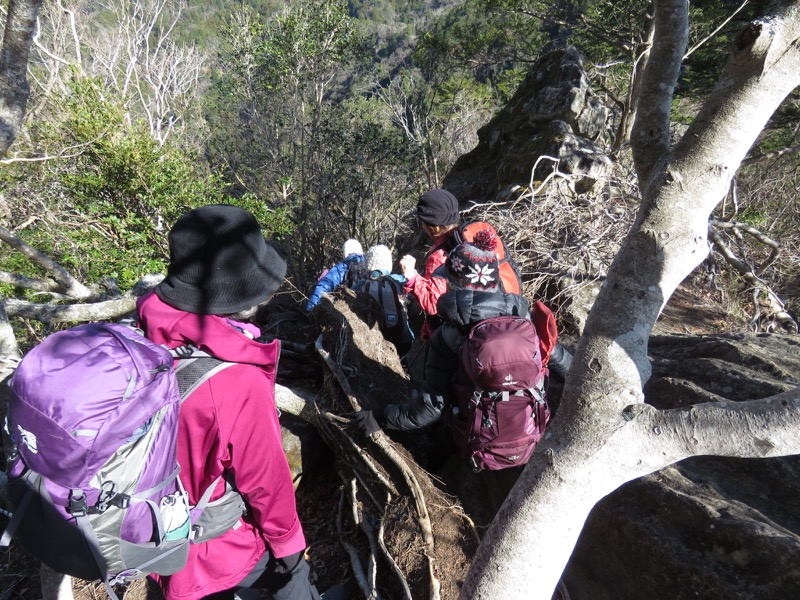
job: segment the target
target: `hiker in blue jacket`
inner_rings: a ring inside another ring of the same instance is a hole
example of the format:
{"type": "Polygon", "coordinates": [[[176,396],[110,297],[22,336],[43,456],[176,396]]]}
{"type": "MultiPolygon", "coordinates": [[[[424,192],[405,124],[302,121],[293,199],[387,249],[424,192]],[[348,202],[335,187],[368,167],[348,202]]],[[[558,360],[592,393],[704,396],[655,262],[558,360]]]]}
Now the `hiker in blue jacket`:
{"type": "Polygon", "coordinates": [[[309,312],[315,308],[320,301],[323,294],[332,292],[342,285],[352,288],[356,282],[365,279],[367,272],[361,243],[354,239],[348,239],[343,246],[343,252],[344,260],[334,265],[320,278],[306,304],[306,311],[309,312]]]}
{"type": "Polygon", "coordinates": [[[407,280],[403,275],[391,272],[393,264],[393,259],[390,249],[383,244],[370,246],[365,255],[367,277],[355,283],[352,289],[357,292],[363,292],[371,296],[382,310],[382,316],[385,320],[381,325],[381,330],[385,338],[394,345],[404,367],[406,367],[404,358],[414,340],[414,335],[409,323],[406,308],[407,297],[403,287],[407,280]],[[383,283],[384,278],[390,278],[394,283],[389,284],[383,283]],[[393,311],[397,321],[390,320],[391,313],[385,311],[393,311]],[[385,293],[391,293],[391,297],[387,299],[385,293]],[[393,322],[393,326],[388,325],[393,322]]]}

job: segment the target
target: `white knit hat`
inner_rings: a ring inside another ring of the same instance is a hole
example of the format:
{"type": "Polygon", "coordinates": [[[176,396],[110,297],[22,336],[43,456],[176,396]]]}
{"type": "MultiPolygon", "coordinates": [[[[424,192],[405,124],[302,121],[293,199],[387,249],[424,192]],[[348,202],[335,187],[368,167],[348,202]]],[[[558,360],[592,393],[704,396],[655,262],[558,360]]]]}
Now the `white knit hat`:
{"type": "Polygon", "coordinates": [[[354,239],[348,239],[343,246],[343,255],[345,259],[352,254],[363,254],[363,250],[360,242],[354,239]]]}
{"type": "Polygon", "coordinates": [[[371,246],[367,251],[365,255],[366,265],[367,271],[370,272],[377,270],[391,272],[393,263],[392,255],[390,249],[384,245],[380,244],[371,246]]]}

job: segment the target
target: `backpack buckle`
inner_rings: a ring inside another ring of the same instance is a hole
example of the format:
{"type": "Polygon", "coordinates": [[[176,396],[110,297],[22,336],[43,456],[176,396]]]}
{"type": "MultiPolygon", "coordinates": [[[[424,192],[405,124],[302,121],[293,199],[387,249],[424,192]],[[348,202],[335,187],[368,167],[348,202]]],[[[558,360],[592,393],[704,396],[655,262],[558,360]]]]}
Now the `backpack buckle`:
{"type": "Polygon", "coordinates": [[[171,350],[174,356],[179,359],[183,359],[190,358],[194,352],[194,347],[186,345],[184,346],[180,346],[171,350]]]}
{"type": "Polygon", "coordinates": [[[106,481],[101,486],[101,492],[95,505],[87,510],[91,514],[103,514],[108,508],[109,503],[113,503],[114,498],[116,495],[114,491],[115,487],[114,483],[110,481],[106,481]]]}
{"type": "Polygon", "coordinates": [[[69,497],[69,503],[67,507],[67,512],[76,517],[81,517],[87,515],[88,508],[85,496],[81,490],[71,490],[69,497]]]}
{"type": "Polygon", "coordinates": [[[130,496],[125,494],[116,494],[109,501],[109,503],[117,508],[124,509],[128,509],[130,505],[130,496]]]}

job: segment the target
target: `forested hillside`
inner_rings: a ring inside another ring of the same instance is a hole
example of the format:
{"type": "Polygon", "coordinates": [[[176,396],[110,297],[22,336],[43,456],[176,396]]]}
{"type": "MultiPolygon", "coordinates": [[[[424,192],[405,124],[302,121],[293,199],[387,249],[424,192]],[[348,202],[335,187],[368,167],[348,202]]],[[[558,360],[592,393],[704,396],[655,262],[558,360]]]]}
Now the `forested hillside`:
{"type": "MultiPolygon", "coordinates": [[[[420,190],[440,185],[453,163],[477,144],[476,133],[511,96],[532,62],[551,49],[570,43],[583,53],[590,81],[609,112],[599,143],[620,166],[612,177],[627,178],[630,128],[637,109],[638,74],[646,60],[652,23],[646,1],[617,5],[478,0],[462,2],[291,2],[214,2],[184,5],[176,0],[114,1],[103,6],[77,1],[44,5],[30,67],[32,90],[25,127],[5,161],[2,177],[4,212],[15,229],[23,222],[26,240],[92,281],[113,276],[124,290],[145,274],[163,269],[164,248],[159,231],[187,207],[210,201],[234,201],[257,212],[267,231],[284,240],[294,282],[299,291],[334,257],[341,240],[354,235],[367,245],[380,240],[399,247],[409,235],[407,214],[420,190]],[[96,232],[114,244],[96,255],[96,232]],[[40,214],[43,206],[49,216],[25,224],[25,215],[40,214]]],[[[761,315],[741,288],[754,286],[758,301],[777,311],[783,300],[798,293],[794,204],[798,108],[796,95],[783,104],[761,136],[715,216],[714,253],[704,268],[735,310],[761,315]]],[[[711,2],[692,8],[690,40],[672,108],[673,135],[678,137],[712,87],[733,34],[764,7],[758,3],[711,2]]],[[[5,255],[1,267],[11,273],[20,269],[22,258],[5,255]]],[[[546,255],[524,269],[529,272],[549,271],[546,255]]],[[[601,199],[615,193],[608,187],[598,191],[601,199]]]]}
{"type": "MultiPolygon", "coordinates": [[[[320,431],[353,489],[360,455],[387,456],[413,468],[380,480],[367,503],[389,527],[389,553],[411,548],[376,580],[348,579],[349,590],[408,598],[396,582],[406,577],[417,598],[506,598],[559,595],[590,600],[594,584],[610,597],[634,599],[638,581],[618,586],[592,571],[593,541],[611,534],[587,520],[593,507],[619,487],[657,496],[664,481],[697,495],[717,481],[703,470],[696,485],[684,482],[671,465],[691,456],[777,457],[800,452],[794,363],[800,283],[800,91],[797,79],[800,2],[681,1],[421,0],[364,2],[337,0],[218,0],[200,3],[180,0],[20,0],[20,5],[41,5],[21,74],[12,59],[26,53],[7,31],[0,77],[0,360],[0,380],[11,372],[23,353],[52,331],[81,321],[122,316],[168,261],[166,231],[185,210],[211,203],[233,203],[252,212],[288,261],[287,279],[264,330],[287,341],[284,384],[302,419],[320,431]],[[343,294],[309,317],[302,309],[313,281],[337,259],[348,237],[422,258],[426,250],[413,213],[420,192],[442,186],[457,194],[464,217],[492,220],[521,268],[525,297],[545,299],[576,359],[563,387],[553,387],[558,412],[528,469],[497,488],[512,494],[486,512],[464,501],[463,477],[426,473],[425,438],[359,435],[350,421],[353,410],[406,394],[414,384],[357,319],[353,295],[343,294]],[[665,333],[723,334],[704,345],[694,338],[657,340],[662,356],[648,355],[648,342],[657,320],[665,333]],[[512,586],[503,570],[543,583],[537,592],[512,586]],[[585,523],[591,524],[572,564],[561,579],[585,523]],[[323,411],[309,418],[310,398],[323,411]]],[[[786,556],[800,547],[790,510],[766,526],[769,502],[748,491],[749,521],[786,535],[786,556]]],[[[333,535],[341,481],[326,481],[328,525],[313,523],[320,538],[333,535]]],[[[348,570],[345,544],[335,550],[326,582],[348,570]]],[[[745,580],[739,600],[755,598],[763,583],[745,580]]],[[[738,473],[709,463],[730,488],[738,473]]],[[[625,539],[625,515],[606,506],[625,539]]],[[[729,559],[745,571],[752,565],[733,549],[729,559]]],[[[718,501],[710,492],[699,513],[718,501]]],[[[794,584],[770,587],[778,596],[794,584]]]]}

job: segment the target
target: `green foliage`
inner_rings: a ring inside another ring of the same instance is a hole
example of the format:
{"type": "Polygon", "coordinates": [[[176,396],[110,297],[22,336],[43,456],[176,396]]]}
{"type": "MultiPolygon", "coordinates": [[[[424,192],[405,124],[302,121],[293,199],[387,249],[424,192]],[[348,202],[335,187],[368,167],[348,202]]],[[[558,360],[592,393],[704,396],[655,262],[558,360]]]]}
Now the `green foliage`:
{"type": "Polygon", "coordinates": [[[237,12],[229,22],[226,36],[230,43],[221,51],[213,86],[204,110],[210,126],[209,153],[240,192],[248,191],[266,199],[270,209],[284,211],[301,229],[301,235],[293,240],[297,261],[301,266],[309,260],[317,265],[331,235],[354,236],[354,214],[360,214],[358,207],[383,177],[363,175],[365,165],[383,164],[391,172],[384,160],[385,152],[394,147],[374,120],[350,120],[348,107],[350,89],[341,75],[353,71],[354,57],[363,53],[364,39],[349,15],[346,1],[301,0],[266,22],[249,11],[237,12]],[[369,142],[378,137],[385,148],[369,142]],[[360,138],[360,142],[350,146],[349,140],[360,138]],[[374,156],[365,154],[366,147],[375,152],[374,156]]]}
{"type": "Polygon", "coordinates": [[[723,0],[690,4],[689,18],[690,22],[689,57],[685,60],[676,92],[676,96],[688,96],[696,98],[705,97],[715,85],[731,51],[732,41],[745,24],[755,17],[759,10],[758,3],[751,4],[734,16],[734,12],[740,3],[723,0]]]}
{"type": "MultiPolygon", "coordinates": [[[[58,104],[63,110],[59,120],[35,124],[35,140],[43,147],[68,146],[75,155],[68,161],[49,161],[28,166],[16,173],[16,182],[27,181],[27,193],[44,198],[57,189],[57,195],[47,199],[48,211],[62,215],[61,223],[37,222],[23,232],[28,243],[50,256],[84,282],[97,282],[109,277],[114,278],[122,289],[127,289],[145,274],[163,272],[167,255],[165,232],[186,209],[212,203],[235,203],[245,206],[259,217],[269,235],[287,235],[292,230],[284,213],[269,210],[252,195],[234,199],[228,196],[223,178],[206,170],[200,157],[193,151],[173,145],[158,146],[142,123],[127,123],[121,99],[108,97],[102,85],[94,79],[76,79],[58,104]]],[[[31,274],[31,265],[22,263],[17,252],[6,258],[4,253],[0,269],[31,274]]],[[[42,276],[40,269],[33,268],[33,276],[42,276]]]]}
{"type": "Polygon", "coordinates": [[[761,227],[767,223],[767,216],[760,211],[756,206],[747,206],[736,215],[737,220],[748,224],[758,228],[761,227]]]}
{"type": "Polygon", "coordinates": [[[269,89],[286,86],[291,90],[310,85],[319,85],[320,79],[333,72],[349,58],[354,46],[355,30],[347,12],[347,3],[342,0],[303,0],[290,9],[277,16],[263,32],[262,39],[254,50],[261,83],[269,89]]]}
{"type": "Polygon", "coordinates": [[[383,105],[374,99],[354,98],[326,110],[321,121],[319,143],[326,151],[319,155],[319,171],[321,175],[313,189],[317,217],[323,217],[319,220],[318,235],[324,239],[338,240],[354,235],[367,244],[379,242],[392,244],[403,219],[415,200],[420,184],[414,165],[419,164],[419,149],[407,144],[401,132],[386,122],[383,113],[383,105]],[[325,214],[330,215],[330,219],[323,218],[325,214]]]}
{"type": "Polygon", "coordinates": [[[429,82],[441,79],[442,75],[455,69],[469,69],[480,82],[493,81],[502,77],[509,70],[514,71],[524,64],[537,59],[546,43],[542,32],[531,26],[531,18],[525,14],[511,10],[499,3],[485,0],[469,0],[434,19],[414,48],[413,56],[414,64],[420,68],[429,82]]]}
{"type": "Polygon", "coordinates": [[[215,48],[224,42],[224,37],[220,34],[223,30],[225,22],[234,11],[246,8],[265,19],[279,11],[285,4],[279,0],[205,0],[201,2],[189,2],[183,11],[180,25],[176,31],[176,42],[180,44],[195,44],[202,48],[215,48]]]}

